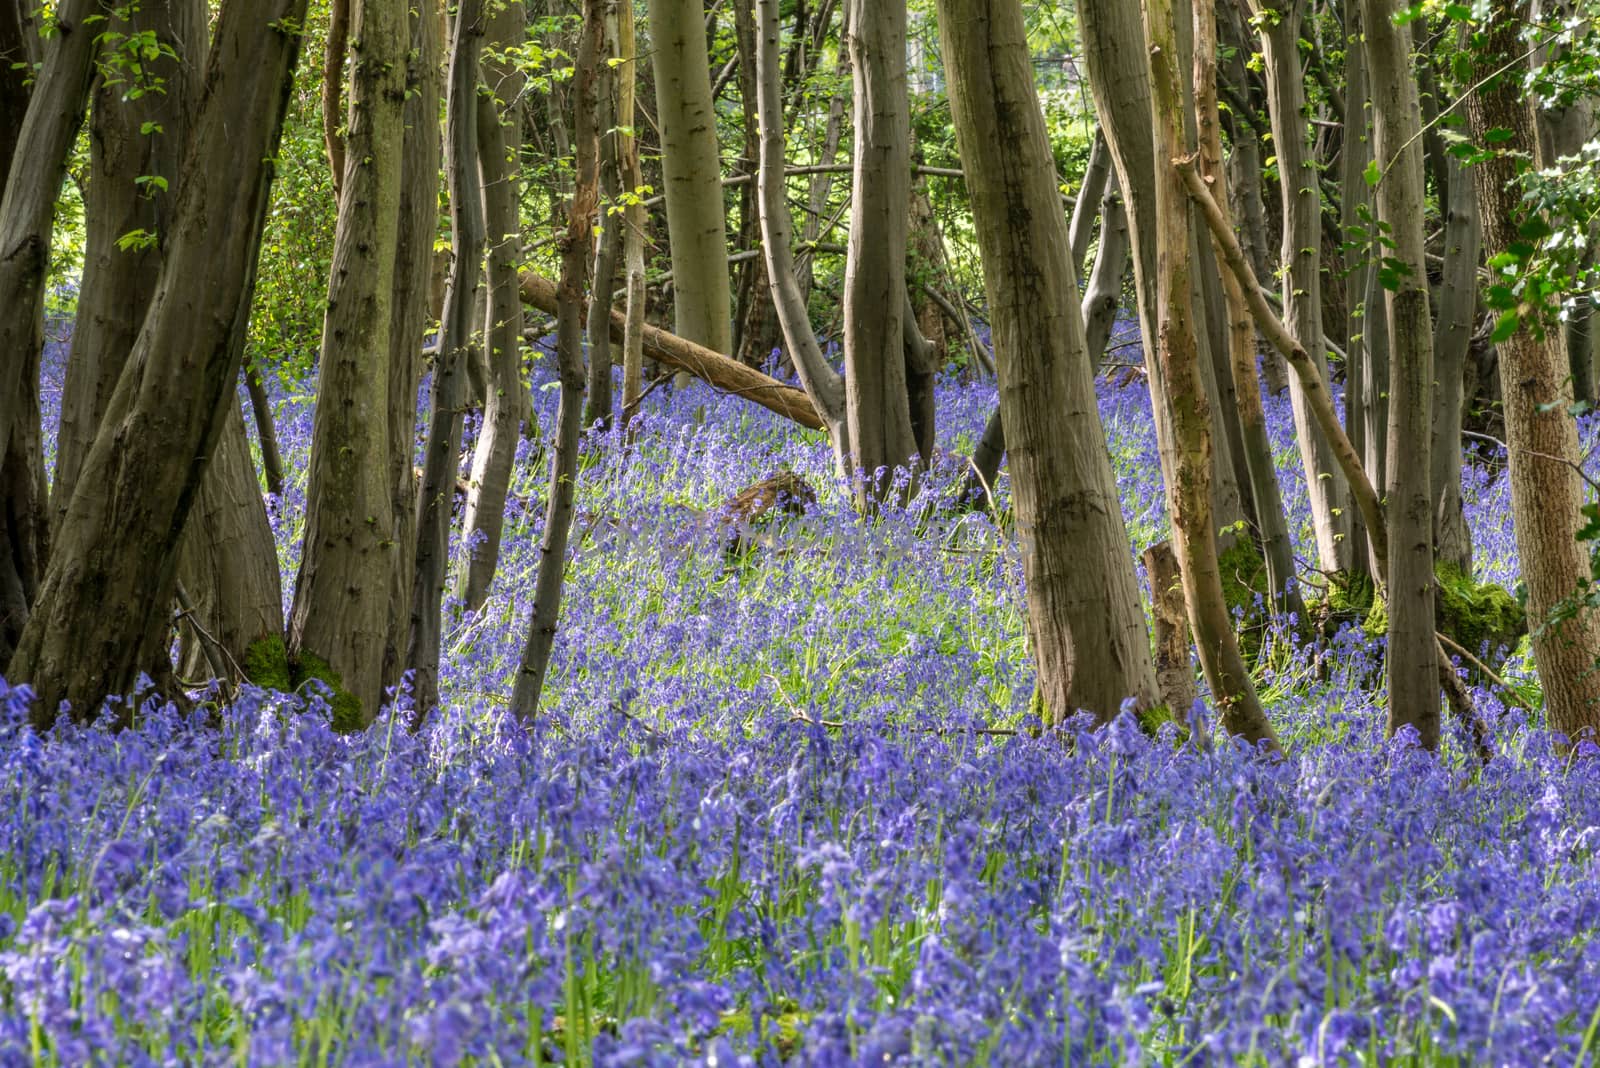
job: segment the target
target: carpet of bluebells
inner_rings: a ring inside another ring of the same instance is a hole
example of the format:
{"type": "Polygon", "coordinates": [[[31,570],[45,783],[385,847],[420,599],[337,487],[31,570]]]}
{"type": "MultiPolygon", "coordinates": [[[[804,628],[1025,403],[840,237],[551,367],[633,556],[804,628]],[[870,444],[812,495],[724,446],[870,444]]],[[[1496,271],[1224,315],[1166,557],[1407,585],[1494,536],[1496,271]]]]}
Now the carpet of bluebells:
{"type": "MultiPolygon", "coordinates": [[[[924,507],[951,491],[961,467],[946,460],[908,507],[868,520],[854,515],[830,477],[826,444],[756,408],[696,389],[651,395],[637,438],[588,441],[567,598],[543,717],[525,732],[504,714],[532,594],[545,468],[524,445],[499,579],[481,612],[448,611],[443,710],[418,737],[387,715],[361,737],[332,733],[322,693],[243,692],[212,726],[149,701],[141,728],[120,734],[66,726],[43,738],[25,728],[20,691],[0,691],[0,1065],[978,1064],[1578,1064],[1593,1056],[1600,1013],[1600,761],[1570,762],[1526,716],[1478,692],[1497,731],[1498,758],[1480,770],[1453,736],[1439,760],[1383,739],[1378,649],[1355,631],[1303,648],[1285,630],[1266,641],[1257,679],[1291,757],[1277,764],[1225,743],[1208,753],[1131,723],[1043,738],[991,730],[1022,725],[1032,687],[1015,551],[987,517],[924,507]],[[729,565],[706,511],[754,479],[787,466],[822,490],[817,512],[775,532],[750,563],[729,565]]],[[[1136,550],[1165,531],[1145,387],[1105,381],[1100,405],[1136,550]]],[[[1516,581],[1504,475],[1490,461],[1465,476],[1480,579],[1516,581]]],[[[940,392],[941,446],[957,456],[981,427],[994,387],[949,382],[940,392]]],[[[290,472],[306,469],[312,385],[281,387],[277,415],[290,472]]],[[[1284,399],[1268,401],[1286,495],[1305,529],[1303,485],[1284,399]]],[[[303,480],[271,504],[285,576],[292,581],[303,520],[303,480]]],[[[536,390],[542,420],[551,427],[555,393],[536,390]]]]}

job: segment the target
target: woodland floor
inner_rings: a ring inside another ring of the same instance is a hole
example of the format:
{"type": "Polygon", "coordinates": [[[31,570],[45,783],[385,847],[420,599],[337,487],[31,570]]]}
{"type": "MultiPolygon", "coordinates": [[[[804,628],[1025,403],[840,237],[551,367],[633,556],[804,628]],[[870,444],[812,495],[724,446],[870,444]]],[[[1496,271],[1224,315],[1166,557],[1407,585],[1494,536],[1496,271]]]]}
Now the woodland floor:
{"type": "MultiPolygon", "coordinates": [[[[1377,646],[1354,628],[1316,648],[1267,632],[1256,677],[1291,759],[1277,766],[1226,745],[1206,754],[1123,721],[1106,732],[1049,739],[974,732],[1021,725],[1032,688],[1015,550],[987,517],[924,509],[960,476],[958,461],[943,462],[908,509],[863,521],[831,482],[826,443],[751,406],[696,389],[652,396],[633,447],[598,439],[588,447],[565,604],[543,717],[525,733],[503,716],[530,606],[545,469],[524,445],[500,573],[486,607],[447,626],[442,712],[418,739],[387,717],[357,738],[330,732],[317,694],[244,693],[215,730],[155,709],[138,731],[31,736],[12,698],[0,727],[0,1063],[103,1064],[1185,1064],[1579,1064],[1594,1051],[1600,1003],[1600,760],[1567,768],[1546,735],[1484,692],[1500,756],[1479,770],[1453,732],[1439,761],[1383,741],[1377,646]],[[817,512],[776,531],[750,564],[729,566],[703,511],[780,466],[802,473],[820,492],[817,512]]],[[[1135,550],[1166,532],[1145,386],[1102,381],[1101,405],[1135,550]]],[[[278,429],[294,485],[271,507],[288,591],[300,541],[313,389],[303,382],[278,391],[278,429]]],[[[1505,478],[1491,466],[1469,466],[1464,486],[1480,579],[1516,584],[1505,478]]],[[[963,455],[992,403],[993,385],[949,383],[940,389],[941,446],[963,455]]],[[[1267,404],[1302,560],[1312,556],[1286,398],[1267,404]]],[[[534,396],[548,429],[555,401],[541,369],[534,396]]]]}

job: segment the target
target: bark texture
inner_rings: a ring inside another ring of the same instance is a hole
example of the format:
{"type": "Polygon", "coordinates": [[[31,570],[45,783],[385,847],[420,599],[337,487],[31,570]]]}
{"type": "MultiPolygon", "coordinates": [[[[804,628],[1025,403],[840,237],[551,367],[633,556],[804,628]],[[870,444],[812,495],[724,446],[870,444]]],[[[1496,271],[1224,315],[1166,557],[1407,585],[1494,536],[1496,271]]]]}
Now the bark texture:
{"type": "Polygon", "coordinates": [[[1035,88],[1019,0],[939,0],[938,13],[956,131],[972,199],[992,322],[1032,640],[1044,715],[1052,720],[1086,707],[1103,722],[1115,716],[1127,698],[1146,705],[1158,698],[1148,635],[1098,411],[1073,276],[1067,222],[1061,211],[1047,135],[1035,88]]]}
{"type": "Polygon", "coordinates": [[[1437,749],[1440,736],[1440,708],[1434,623],[1433,510],[1430,494],[1431,398],[1433,379],[1432,324],[1424,258],[1424,190],[1420,104],[1412,64],[1410,28],[1393,22],[1400,9],[1395,0],[1363,0],[1367,56],[1374,111],[1374,152],[1382,170],[1377,192],[1378,217],[1393,244],[1385,259],[1384,284],[1391,348],[1388,448],[1390,458],[1385,505],[1389,547],[1388,626],[1385,664],[1389,704],[1388,733],[1410,726],[1425,749],[1437,749]]]}
{"type": "Polygon", "coordinates": [[[129,692],[138,674],[164,661],[179,541],[236,387],[274,158],[299,45],[306,0],[226,0],[219,17],[191,160],[178,189],[172,240],[153,300],[73,496],[33,614],[11,666],[12,676],[36,685],[35,721],[48,727],[66,700],[79,718],[93,717],[103,696],[129,692]]]}
{"type": "Polygon", "coordinates": [[[867,510],[892,492],[897,469],[909,468],[916,449],[908,400],[905,352],[906,267],[910,165],[910,134],[906,80],[906,10],[904,0],[852,0],[850,47],[854,97],[855,144],[848,251],[843,297],[846,419],[852,451],[853,491],[858,509],[867,510]]]}
{"type": "Polygon", "coordinates": [[[731,352],[730,283],[715,111],[712,99],[702,0],[650,0],[649,12],[674,291],[675,333],[720,353],[731,352]]]}
{"type": "MultiPolygon", "coordinates": [[[[1600,724],[1600,614],[1584,606],[1560,622],[1546,622],[1590,574],[1587,547],[1574,536],[1582,522],[1583,484],[1574,464],[1581,456],[1576,425],[1567,413],[1573,400],[1567,355],[1558,329],[1527,321],[1498,347],[1512,497],[1513,523],[1527,591],[1533,650],[1543,688],[1548,725],[1571,738],[1593,737],[1600,724]]],[[[1534,116],[1520,89],[1523,47],[1518,35],[1527,6],[1514,0],[1493,0],[1476,77],[1484,78],[1509,65],[1468,97],[1465,107],[1470,135],[1482,146],[1491,131],[1507,131],[1509,138],[1489,146],[1496,154],[1473,168],[1483,226],[1484,254],[1492,261],[1522,239],[1518,228],[1526,220],[1516,179],[1524,158],[1539,161],[1534,116]]]]}
{"type": "Polygon", "coordinates": [[[398,563],[388,459],[390,414],[386,396],[373,386],[389,381],[404,139],[405,55],[411,41],[405,0],[355,0],[353,66],[347,128],[348,145],[322,335],[308,484],[304,545],[289,624],[289,654],[304,674],[321,678],[334,690],[335,725],[349,730],[365,726],[375,717],[384,697],[384,651],[388,636],[389,578],[398,563]]]}

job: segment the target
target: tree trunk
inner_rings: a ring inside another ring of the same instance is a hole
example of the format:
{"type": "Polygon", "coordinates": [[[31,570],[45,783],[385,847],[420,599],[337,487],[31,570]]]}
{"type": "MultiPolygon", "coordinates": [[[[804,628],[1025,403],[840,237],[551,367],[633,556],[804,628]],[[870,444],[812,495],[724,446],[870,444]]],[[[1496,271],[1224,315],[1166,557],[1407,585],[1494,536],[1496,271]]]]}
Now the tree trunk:
{"type": "MultiPolygon", "coordinates": [[[[55,31],[44,48],[44,61],[19,129],[14,130],[6,184],[0,206],[0,352],[8,353],[0,362],[0,486],[5,499],[0,548],[0,658],[8,658],[20,641],[34,603],[48,551],[48,490],[44,483],[39,387],[39,358],[43,343],[43,298],[50,253],[54,208],[68,159],[83,118],[97,36],[91,17],[99,16],[102,6],[94,0],[64,0],[55,10],[55,31]]],[[[10,47],[26,51],[29,29],[20,10],[4,18],[15,21],[19,39],[10,47]]],[[[13,111],[24,87],[11,88],[13,111]]]]}
{"type": "Polygon", "coordinates": [[[1178,46],[1171,0],[1147,0],[1144,11],[1150,60],[1156,177],[1155,226],[1158,257],[1156,287],[1159,321],[1155,352],[1162,366],[1171,413],[1174,480],[1168,482],[1167,496],[1173,544],[1180,566],[1185,599],[1201,665],[1228,733],[1277,749],[1277,742],[1242,660],[1223,591],[1210,488],[1213,430],[1194,321],[1190,247],[1193,230],[1182,178],[1168,162],[1187,155],[1183,117],[1185,106],[1177,68],[1178,46]]]}
{"type": "Polygon", "coordinates": [[[81,474],[40,591],[38,605],[11,665],[10,677],[36,687],[36,723],[52,724],[62,701],[70,702],[78,718],[92,717],[104,695],[128,693],[140,672],[154,669],[165,659],[179,540],[236,387],[271,176],[300,38],[305,0],[225,0],[217,26],[195,140],[177,194],[171,240],[152,304],[81,474]]]}
{"type": "Polygon", "coordinates": [[[321,92],[322,117],[325,147],[328,158],[335,201],[341,199],[346,167],[346,142],[341,126],[346,116],[342,102],[345,63],[350,24],[350,4],[361,0],[329,0],[329,23],[322,71],[321,92]]]}
{"type": "Polygon", "coordinates": [[[416,466],[419,381],[424,330],[432,318],[429,301],[435,260],[434,247],[439,215],[438,184],[441,160],[440,109],[444,16],[438,0],[424,0],[412,8],[407,66],[397,250],[391,307],[394,318],[390,334],[387,459],[391,494],[396,564],[389,577],[389,627],[384,649],[384,687],[400,686],[407,663],[418,522],[416,466]]]}
{"type": "MultiPolygon", "coordinates": [[[[612,422],[612,365],[609,324],[621,245],[622,217],[613,210],[618,201],[622,183],[620,147],[616,118],[618,108],[616,68],[612,61],[618,58],[615,18],[607,17],[603,25],[602,58],[596,72],[597,128],[599,132],[599,171],[601,214],[594,254],[593,284],[590,291],[587,336],[588,369],[585,423],[608,425],[612,422]]],[[[729,352],[735,351],[730,340],[729,352]]]]}
{"type": "Polygon", "coordinates": [[[91,177],[85,188],[86,241],[81,293],[68,356],[57,441],[52,525],[59,527],[86,456],[148,307],[171,230],[174,191],[193,123],[207,42],[204,7],[197,3],[157,3],[136,9],[128,22],[114,16],[107,24],[117,35],[151,33],[164,51],[144,69],[144,81],[162,86],[134,95],[121,79],[98,78],[92,94],[93,114],[90,126],[91,177]],[[128,245],[122,240],[131,233],[149,237],[128,245]],[[169,184],[167,190],[148,180],[152,175],[169,184]],[[145,133],[149,124],[160,126],[160,134],[145,133]]]}
{"type": "Polygon", "coordinates": [[[1090,357],[1097,374],[1102,366],[1117,314],[1122,305],[1123,284],[1127,274],[1131,252],[1131,238],[1119,184],[1113,176],[1105,190],[1100,213],[1101,225],[1096,256],[1085,290],[1082,308],[1090,357]]]}
{"type": "MultiPolygon", "coordinates": [[[[228,659],[227,672],[264,685],[283,687],[288,681],[271,670],[281,665],[284,618],[277,548],[251,458],[242,415],[236,402],[227,405],[222,430],[185,530],[178,561],[178,581],[191,595],[197,622],[228,659]]],[[[184,653],[180,659],[180,672],[189,679],[215,671],[204,654],[192,621],[179,632],[184,635],[184,653]]]]}
{"type": "Polygon", "coordinates": [[[458,475],[466,364],[479,302],[483,254],[486,242],[483,199],[478,172],[479,150],[476,101],[482,45],[487,26],[483,0],[460,0],[457,6],[450,59],[447,111],[446,168],[450,194],[453,258],[438,355],[430,388],[429,424],[418,505],[418,524],[407,661],[413,673],[413,699],[418,717],[432,710],[439,700],[438,678],[442,635],[442,602],[446,573],[453,498],[458,475]]]}
{"type": "MultiPolygon", "coordinates": [[[[811,248],[820,237],[824,214],[832,189],[833,176],[830,170],[820,170],[811,176],[807,194],[801,232],[797,283],[802,309],[807,307],[814,284],[814,257],[811,248]]],[[[830,95],[821,149],[817,162],[823,168],[831,167],[836,159],[844,130],[847,95],[841,87],[850,75],[850,49],[840,46],[838,50],[833,78],[840,87],[830,95]]],[[[851,33],[853,5],[847,2],[842,9],[840,40],[845,41],[851,33]]],[[[768,124],[763,121],[760,125],[764,139],[768,124]]],[[[781,115],[781,95],[776,114],[781,115]]],[[[789,357],[794,360],[792,344],[789,357]]]]}
{"type": "MultiPolygon", "coordinates": [[[[1342,333],[1346,353],[1344,425],[1349,438],[1367,466],[1381,481],[1384,470],[1382,460],[1386,411],[1380,407],[1387,378],[1387,336],[1382,309],[1369,302],[1369,289],[1376,270],[1370,241],[1357,238],[1370,229],[1374,199],[1364,174],[1372,158],[1365,51],[1362,36],[1360,3],[1348,5],[1344,29],[1346,106],[1341,153],[1340,223],[1348,239],[1343,264],[1347,291],[1346,320],[1342,333]],[[1375,373],[1381,363],[1381,377],[1375,373]]],[[[1367,525],[1359,510],[1351,517],[1352,571],[1371,575],[1375,573],[1367,525]]]]}
{"type": "Polygon", "coordinates": [[[1436,750],[1440,735],[1440,711],[1434,619],[1433,510],[1430,494],[1431,392],[1433,381],[1432,329],[1424,257],[1424,189],[1420,110],[1409,28],[1393,23],[1400,10],[1395,0],[1362,0],[1374,119],[1374,154],[1382,169],[1377,191],[1377,214],[1390,242],[1381,276],[1386,293],[1391,352],[1388,451],[1391,458],[1385,504],[1390,555],[1387,600],[1388,626],[1385,664],[1388,686],[1390,735],[1409,725],[1425,749],[1436,750]]]}
{"type": "Polygon", "coordinates": [[[1462,428],[1466,361],[1475,327],[1477,307],[1477,277],[1481,242],[1476,196],[1470,172],[1457,158],[1447,159],[1448,183],[1444,264],[1434,336],[1434,377],[1430,484],[1434,510],[1434,538],[1437,557],[1470,577],[1472,571],[1472,543],[1462,497],[1462,428]]]}
{"type": "Polygon", "coordinates": [[[1069,230],[1071,245],[1071,256],[1076,276],[1081,278],[1090,242],[1093,236],[1096,210],[1108,188],[1108,180],[1112,170],[1110,151],[1103,132],[1097,132],[1094,137],[1082,180],[1074,203],[1069,230]]]}
{"type": "MultiPolygon", "coordinates": [[[[1582,457],[1575,422],[1568,413],[1571,403],[1570,368],[1559,331],[1526,320],[1498,346],[1515,533],[1528,600],[1533,650],[1544,694],[1548,725],[1575,741],[1600,729],[1600,618],[1592,607],[1579,606],[1558,622],[1551,620],[1559,608],[1575,597],[1591,576],[1587,545],[1574,537],[1583,521],[1583,484],[1575,463],[1582,457]]],[[[1512,0],[1492,0],[1474,78],[1490,78],[1465,100],[1470,137],[1495,153],[1472,168],[1483,225],[1484,254],[1492,262],[1523,240],[1518,229],[1526,220],[1518,178],[1522,159],[1540,165],[1533,115],[1521,88],[1523,45],[1519,38],[1524,6],[1512,0]]],[[[1514,286],[1517,277],[1506,271],[1496,282],[1514,286]]]]}
{"type": "Polygon", "coordinates": [[[366,726],[376,716],[384,697],[384,649],[388,634],[388,580],[397,563],[388,462],[388,405],[373,402],[373,385],[389,381],[404,128],[405,54],[410,45],[406,5],[398,0],[354,0],[355,51],[347,122],[348,148],[324,320],[308,479],[304,543],[289,625],[289,655],[304,676],[321,678],[334,692],[335,725],[347,730],[366,726]]]}
{"type": "Polygon", "coordinates": [[[758,28],[758,105],[761,122],[759,205],[764,251],[773,301],[789,355],[807,395],[830,435],[837,471],[843,476],[854,470],[846,414],[844,379],[825,360],[810,322],[801,288],[796,277],[791,242],[791,224],[786,197],[784,128],[782,110],[778,0],[757,0],[758,28]]]}
{"type": "Polygon", "coordinates": [[[584,25],[574,70],[576,178],[567,231],[563,240],[557,316],[557,355],[560,390],[555,451],[552,457],[546,514],[529,629],[511,699],[511,711],[525,724],[537,714],[556,635],[576,488],[584,381],[582,350],[583,283],[598,195],[598,179],[597,70],[604,46],[603,0],[584,0],[584,25]]]}
{"type": "Polygon", "coordinates": [[[850,0],[852,11],[849,39],[854,95],[855,145],[849,239],[843,298],[846,418],[853,454],[853,489],[857,508],[866,512],[893,492],[896,469],[909,468],[915,448],[906,384],[904,326],[910,154],[906,69],[906,12],[904,0],[850,0]]]}
{"type": "Polygon", "coordinates": [[[649,9],[674,291],[675,333],[723,354],[731,349],[730,286],[718,140],[703,22],[703,0],[650,0],[649,9]]]}
{"type": "MultiPolygon", "coordinates": [[[[479,93],[476,115],[480,154],[479,168],[488,239],[486,313],[483,331],[489,378],[484,417],[474,451],[463,524],[467,557],[459,571],[458,596],[469,610],[481,608],[497,568],[507,498],[516,452],[519,426],[527,403],[521,373],[523,317],[518,270],[521,253],[519,158],[522,144],[520,100],[527,80],[515,66],[497,59],[497,53],[519,46],[526,32],[523,6],[508,3],[492,13],[488,30],[492,49],[483,66],[490,93],[479,93]]],[[[591,338],[591,352],[598,367],[603,361],[608,398],[610,379],[608,348],[597,348],[591,338]]],[[[621,225],[620,217],[610,215],[608,225],[621,225]]]]}
{"type": "Polygon", "coordinates": [[[1070,257],[1070,245],[1018,0],[939,0],[938,13],[953,116],[971,197],[992,320],[1032,643],[1044,716],[1052,721],[1086,707],[1103,723],[1115,716],[1129,698],[1144,706],[1158,698],[1150,645],[1098,410],[1070,257]]]}
{"type": "Polygon", "coordinates": [[[245,368],[245,380],[262,458],[262,474],[269,492],[275,497],[282,497],[284,490],[284,477],[283,462],[277,438],[270,399],[258,369],[252,365],[245,368]]]}
{"type": "Polygon", "coordinates": [[[1187,723],[1199,698],[1191,658],[1191,636],[1179,564],[1170,541],[1153,543],[1143,552],[1142,558],[1150,586],[1155,638],[1155,664],[1161,697],[1173,716],[1187,723]]]}
{"type": "Polygon", "coordinates": [[[625,186],[630,194],[624,214],[624,255],[626,278],[625,326],[621,340],[623,352],[623,396],[624,420],[631,420],[636,413],[642,393],[643,361],[643,333],[646,299],[645,259],[644,253],[646,213],[638,194],[643,184],[638,136],[634,132],[637,74],[637,51],[633,4],[621,3],[618,11],[620,66],[618,122],[625,132],[620,141],[625,186]]]}
{"type": "MultiPolygon", "coordinates": [[[[1228,376],[1234,387],[1227,397],[1235,404],[1241,436],[1240,448],[1253,498],[1258,540],[1266,567],[1271,608],[1276,613],[1305,619],[1305,610],[1295,573],[1293,553],[1266,425],[1257,370],[1255,326],[1244,294],[1232,272],[1219,271],[1227,328],[1228,376]]],[[[1216,74],[1217,34],[1214,8],[1202,3],[1195,6],[1194,80],[1200,169],[1217,194],[1218,208],[1226,208],[1233,200],[1227,193],[1227,176],[1221,161],[1220,119],[1216,74]]],[[[1223,254],[1213,246],[1218,263],[1223,254]]]]}
{"type": "MultiPolygon", "coordinates": [[[[1321,196],[1316,166],[1307,144],[1307,108],[1299,42],[1305,0],[1249,0],[1262,26],[1261,46],[1266,63],[1270,116],[1281,187],[1283,229],[1282,262],[1284,267],[1283,298],[1288,328],[1316,363],[1323,381],[1328,379],[1322,320],[1321,273],[1321,196]]],[[[1319,567],[1328,572],[1346,571],[1351,565],[1349,489],[1323,438],[1315,430],[1298,377],[1290,379],[1291,402],[1311,506],[1319,567]]]]}

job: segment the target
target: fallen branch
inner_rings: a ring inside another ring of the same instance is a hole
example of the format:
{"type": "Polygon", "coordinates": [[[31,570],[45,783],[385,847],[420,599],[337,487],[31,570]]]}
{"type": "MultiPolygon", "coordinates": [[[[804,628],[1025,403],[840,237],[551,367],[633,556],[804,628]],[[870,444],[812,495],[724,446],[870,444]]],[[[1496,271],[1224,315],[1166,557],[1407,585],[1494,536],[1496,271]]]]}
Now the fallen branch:
{"type": "MultiPolygon", "coordinates": [[[[824,425],[814,406],[803,391],[780,382],[727,356],[646,323],[643,327],[643,348],[646,355],[660,363],[695,376],[719,391],[747,399],[808,428],[823,429],[824,425]]],[[[556,286],[553,281],[530,271],[521,274],[521,296],[526,303],[548,314],[554,314],[557,307],[556,286]]],[[[610,333],[614,341],[621,342],[627,326],[623,310],[613,308],[610,320],[610,333]]]]}

